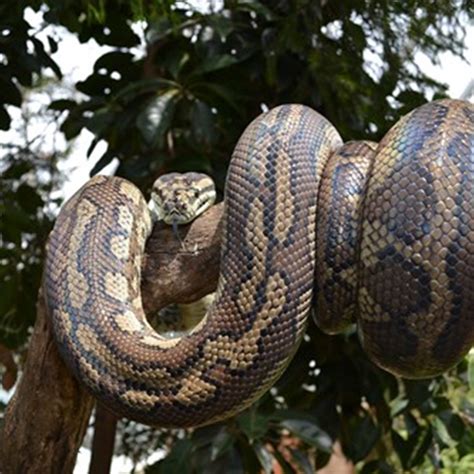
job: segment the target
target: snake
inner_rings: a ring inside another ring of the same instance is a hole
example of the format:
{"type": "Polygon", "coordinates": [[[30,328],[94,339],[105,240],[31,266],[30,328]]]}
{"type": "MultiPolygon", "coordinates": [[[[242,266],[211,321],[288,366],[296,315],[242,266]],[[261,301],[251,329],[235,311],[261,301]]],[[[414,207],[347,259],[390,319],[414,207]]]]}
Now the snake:
{"type": "Polygon", "coordinates": [[[318,234],[325,237],[318,240],[317,258],[320,271],[316,274],[316,299],[314,319],[323,331],[332,334],[339,333],[355,322],[362,346],[369,358],[379,366],[396,375],[416,379],[432,377],[441,374],[461,360],[474,343],[474,105],[463,100],[443,99],[420,106],[403,117],[391,128],[378,145],[370,142],[347,142],[329,158],[322,180],[317,220],[318,234]]]}
{"type": "Polygon", "coordinates": [[[48,241],[43,282],[45,299],[59,351],[71,371],[90,392],[116,413],[150,425],[166,427],[201,426],[226,419],[250,406],[276,382],[288,365],[303,338],[311,311],[321,330],[336,334],[355,322],[361,343],[371,360],[384,369],[403,377],[422,378],[441,373],[460,360],[473,344],[474,261],[474,107],[467,102],[447,99],[422,105],[399,120],[378,143],[344,143],[336,129],[327,119],[307,106],[295,104],[277,106],[255,118],[240,136],[231,158],[225,186],[220,273],[215,297],[203,319],[188,333],[167,339],[152,329],[144,313],[140,291],[141,266],[153,219],[143,194],[130,182],[118,177],[94,176],[62,207],[48,241]]]}

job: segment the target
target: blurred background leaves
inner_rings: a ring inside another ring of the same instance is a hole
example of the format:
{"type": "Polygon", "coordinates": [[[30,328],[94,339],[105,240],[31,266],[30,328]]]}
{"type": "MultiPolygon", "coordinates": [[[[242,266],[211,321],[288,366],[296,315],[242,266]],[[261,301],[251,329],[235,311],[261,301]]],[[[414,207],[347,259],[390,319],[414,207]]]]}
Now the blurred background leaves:
{"type": "MultiPolygon", "coordinates": [[[[420,71],[415,56],[421,51],[436,63],[444,50],[463,56],[464,26],[474,18],[474,6],[469,0],[452,2],[359,0],[333,2],[306,0],[228,0],[223,2],[67,0],[61,2],[5,0],[0,7],[0,128],[17,134],[14,142],[4,133],[0,160],[0,339],[5,389],[10,387],[27,349],[41,275],[45,242],[60,203],[64,172],[60,165],[68,159],[69,147],[42,146],[44,137],[64,135],[70,144],[85,129],[94,136],[85,154],[91,156],[99,143],[107,144],[91,170],[93,175],[115,160],[116,174],[134,181],[145,193],[157,175],[174,170],[201,170],[212,174],[221,193],[229,157],[241,132],[261,111],[285,102],[299,102],[313,107],[330,119],[345,139],[379,139],[401,115],[428,100],[446,95],[446,86],[420,71]],[[39,38],[41,30],[52,25],[84,42],[92,39],[105,48],[87,77],[66,88],[58,65],[52,58],[64,33],[39,38]],[[42,13],[42,26],[33,29],[24,18],[26,8],[42,13]],[[46,91],[40,106],[31,108],[28,98],[31,91],[46,91]],[[54,128],[32,129],[27,125],[41,119],[54,128]]],[[[254,406],[229,422],[195,430],[155,430],[123,419],[119,425],[116,450],[150,473],[257,473],[261,472],[310,473],[326,465],[337,446],[361,473],[423,472],[464,473],[474,472],[474,356],[440,378],[418,382],[399,380],[374,366],[361,350],[354,330],[337,337],[325,336],[312,325],[292,364],[277,385],[254,406]],[[150,461],[150,454],[158,452],[159,461],[150,461]]]]}

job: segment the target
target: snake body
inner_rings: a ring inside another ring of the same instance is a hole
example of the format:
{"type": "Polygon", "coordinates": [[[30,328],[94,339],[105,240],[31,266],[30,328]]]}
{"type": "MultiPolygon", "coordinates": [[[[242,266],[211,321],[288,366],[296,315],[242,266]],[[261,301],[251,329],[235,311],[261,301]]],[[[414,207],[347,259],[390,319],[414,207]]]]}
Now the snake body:
{"type": "Polygon", "coordinates": [[[331,155],[324,170],[318,205],[318,257],[316,321],[323,330],[332,334],[343,330],[356,321],[363,348],[374,362],[392,373],[410,378],[424,378],[440,374],[458,362],[474,344],[474,106],[468,102],[446,99],[423,105],[402,118],[385,136],[377,147],[359,142],[349,142],[331,155]]]}
{"type": "Polygon", "coordinates": [[[358,267],[360,244],[362,204],[365,193],[371,165],[375,155],[376,143],[364,141],[349,141],[331,155],[324,169],[321,181],[317,213],[317,234],[325,237],[317,239],[317,247],[316,260],[318,264],[316,275],[316,309],[314,313],[315,321],[322,330],[329,334],[336,334],[342,331],[355,321],[357,305],[358,277],[358,267]]]}
{"type": "Polygon", "coordinates": [[[442,373],[462,358],[474,343],[474,105],[464,101],[446,99],[423,105],[402,118],[382,139],[375,154],[364,198],[359,262],[358,327],[364,349],[380,366],[400,375],[419,378],[442,373]]]}
{"type": "Polygon", "coordinates": [[[94,177],[63,207],[49,240],[44,281],[45,294],[59,348],[72,371],[99,398],[118,413],[146,423],[163,426],[196,426],[218,421],[246,408],[270,387],[284,370],[301,341],[312,300],[316,307],[316,320],[325,331],[336,333],[356,321],[362,344],[372,361],[394,373],[410,377],[427,377],[446,370],[464,355],[474,342],[474,106],[463,101],[445,100],[423,105],[400,120],[377,145],[356,143],[343,145],[335,128],[319,114],[302,105],[283,105],[259,116],[247,128],[237,144],[229,167],[226,189],[220,277],[216,297],[204,319],[187,336],[165,339],[153,331],[147,322],[140,298],[140,265],[151,222],[144,198],[132,184],[119,178],[94,177]]]}
{"type": "Polygon", "coordinates": [[[338,133],[326,119],[307,107],[293,105],[278,107],[262,115],[249,125],[235,148],[227,177],[220,276],[215,300],[202,322],[187,337],[165,339],[156,334],[147,323],[140,299],[140,267],[145,242],[151,227],[147,204],[138,189],[121,178],[94,177],[62,209],[49,240],[44,282],[45,295],[60,351],[73,372],[94,394],[117,413],[149,424],[163,426],[193,426],[206,424],[228,417],[249,405],[270,387],[286,367],[302,338],[311,304],[315,258],[315,234],[317,191],[322,169],[330,153],[342,143],[338,133]]]}

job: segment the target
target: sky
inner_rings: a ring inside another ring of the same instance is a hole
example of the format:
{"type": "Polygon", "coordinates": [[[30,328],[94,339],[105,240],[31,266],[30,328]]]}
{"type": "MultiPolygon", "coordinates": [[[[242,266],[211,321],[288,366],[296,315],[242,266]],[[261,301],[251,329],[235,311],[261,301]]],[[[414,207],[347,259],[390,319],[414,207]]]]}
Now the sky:
{"type": "MultiPolygon", "coordinates": [[[[452,98],[460,98],[470,82],[474,80],[474,25],[469,25],[465,41],[467,48],[465,52],[466,62],[449,53],[440,54],[438,65],[433,64],[425,55],[417,53],[417,62],[424,72],[449,86],[448,93],[452,98]]],[[[80,44],[76,37],[70,34],[64,29],[56,27],[54,35],[60,39],[58,50],[53,56],[54,60],[58,63],[65,77],[72,84],[87,77],[92,72],[94,61],[108,49],[99,46],[92,40],[85,44],[80,44]]],[[[89,159],[86,158],[86,151],[93,137],[90,132],[83,130],[74,144],[72,153],[69,157],[61,166],[67,177],[64,187],[61,193],[64,198],[68,198],[89,179],[89,172],[106,149],[106,144],[102,142],[98,145],[89,159]]],[[[124,457],[114,458],[112,474],[129,473],[132,466],[124,457]]],[[[91,451],[81,447],[75,474],[86,472],[91,451]]],[[[31,10],[26,13],[26,20],[34,27],[39,27],[42,18],[31,10]]],[[[10,132],[0,132],[0,142],[14,139],[10,132]]],[[[117,164],[113,162],[101,172],[108,174],[112,174],[117,164]]],[[[62,137],[58,137],[53,146],[66,147],[66,143],[62,137]]],[[[42,33],[44,40],[51,31],[48,26],[42,33]]],[[[12,108],[11,111],[15,119],[20,116],[19,111],[12,108]]],[[[7,395],[0,392],[0,399],[6,400],[7,395]]],[[[141,33],[139,24],[136,32],[141,33]]],[[[137,50],[136,54],[144,53],[137,50]]],[[[470,100],[474,102],[474,95],[470,100]]]]}
{"type": "MultiPolygon", "coordinates": [[[[417,55],[418,64],[424,72],[437,80],[449,86],[448,93],[451,98],[460,98],[471,81],[474,81],[474,24],[471,24],[467,29],[465,44],[467,48],[465,52],[466,62],[455,56],[449,52],[440,55],[439,60],[439,65],[433,65],[426,55],[419,53],[417,55]]],[[[473,96],[470,100],[473,101],[473,96]]]]}

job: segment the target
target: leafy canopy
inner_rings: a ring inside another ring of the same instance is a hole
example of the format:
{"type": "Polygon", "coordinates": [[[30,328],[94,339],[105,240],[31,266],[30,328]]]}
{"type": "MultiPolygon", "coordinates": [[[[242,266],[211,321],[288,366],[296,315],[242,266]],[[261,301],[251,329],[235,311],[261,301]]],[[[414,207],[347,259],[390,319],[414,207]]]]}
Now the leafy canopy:
{"type": "MultiPolygon", "coordinates": [[[[416,54],[422,52],[435,62],[444,50],[463,55],[464,25],[474,17],[472,1],[433,2],[418,0],[343,0],[338,2],[306,0],[229,0],[198,9],[182,1],[5,1],[0,6],[0,129],[11,130],[13,107],[20,107],[27,93],[47,81],[61,81],[61,67],[51,58],[59,46],[53,36],[43,43],[24,18],[25,7],[43,11],[45,25],[60,25],[83,42],[92,39],[109,49],[95,63],[91,75],[75,85],[76,90],[48,103],[48,112],[54,115],[66,137],[71,140],[86,128],[95,135],[86,154],[90,155],[99,141],[105,140],[107,148],[92,170],[96,173],[116,157],[119,161],[117,172],[146,190],[157,174],[172,170],[202,170],[212,174],[222,191],[226,167],[234,144],[246,125],[263,110],[285,102],[305,103],[324,114],[346,139],[379,139],[401,115],[429,99],[445,95],[446,87],[426,75],[417,67],[416,54]]],[[[277,462],[285,473],[312,472],[328,460],[333,441],[338,439],[343,450],[363,474],[416,469],[473,472],[473,403],[474,363],[465,361],[446,375],[433,380],[415,382],[399,380],[372,365],[361,350],[353,330],[338,337],[325,336],[312,326],[288,371],[273,390],[254,407],[229,422],[189,432],[156,431],[124,421],[120,449],[138,461],[153,449],[164,447],[168,456],[150,468],[148,472],[271,472],[277,462]]],[[[50,199],[59,182],[58,155],[38,156],[33,143],[26,141],[22,147],[5,146],[2,152],[0,194],[0,343],[14,349],[24,346],[34,318],[36,293],[39,285],[45,239],[55,214],[50,199]]]]}

